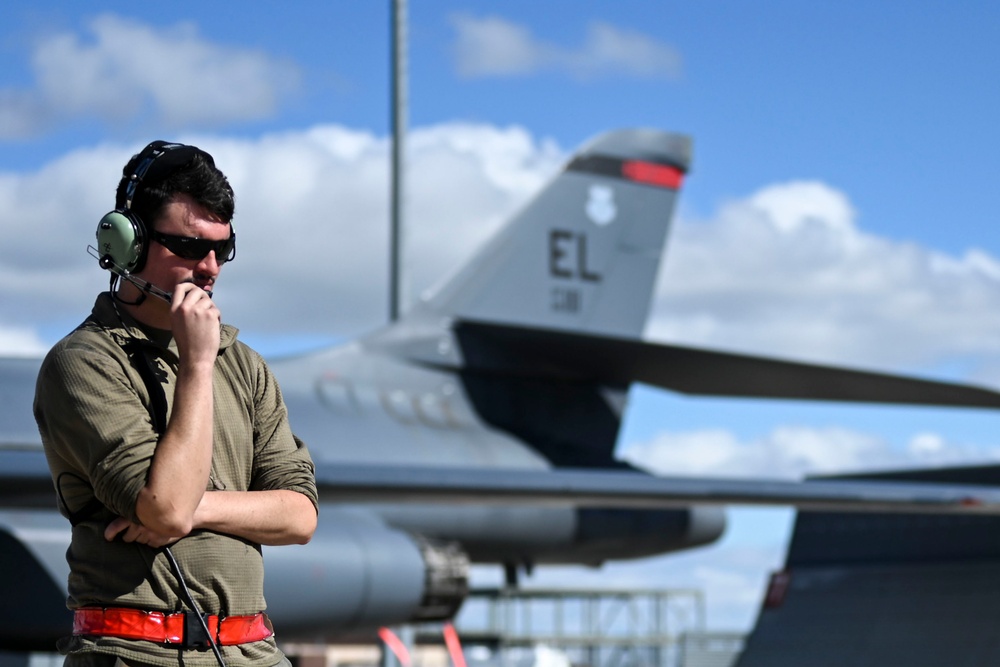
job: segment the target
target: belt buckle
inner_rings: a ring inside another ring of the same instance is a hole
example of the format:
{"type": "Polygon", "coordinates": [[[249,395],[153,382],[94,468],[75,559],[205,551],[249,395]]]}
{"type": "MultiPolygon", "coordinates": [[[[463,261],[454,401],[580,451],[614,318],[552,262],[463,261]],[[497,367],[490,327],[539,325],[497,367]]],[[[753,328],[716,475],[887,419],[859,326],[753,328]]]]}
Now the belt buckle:
{"type": "Polygon", "coordinates": [[[208,614],[201,614],[200,619],[198,614],[192,611],[183,611],[184,617],[184,633],[183,646],[187,649],[191,648],[203,651],[208,649],[211,644],[211,640],[205,629],[208,623],[208,614]]]}

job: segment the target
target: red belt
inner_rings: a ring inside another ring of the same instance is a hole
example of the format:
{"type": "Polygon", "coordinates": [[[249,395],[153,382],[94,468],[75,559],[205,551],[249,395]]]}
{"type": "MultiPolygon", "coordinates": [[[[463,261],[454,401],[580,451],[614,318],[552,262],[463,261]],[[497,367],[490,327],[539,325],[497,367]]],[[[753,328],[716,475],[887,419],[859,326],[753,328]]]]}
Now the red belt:
{"type": "MultiPolygon", "coordinates": [[[[189,644],[189,638],[185,637],[185,623],[197,622],[197,618],[184,612],[168,614],[128,608],[109,608],[87,607],[74,611],[73,635],[111,636],[130,639],[137,639],[169,644],[189,644]]],[[[264,612],[251,615],[219,617],[210,615],[205,617],[209,632],[218,645],[235,645],[263,640],[273,635],[273,626],[264,612]]]]}

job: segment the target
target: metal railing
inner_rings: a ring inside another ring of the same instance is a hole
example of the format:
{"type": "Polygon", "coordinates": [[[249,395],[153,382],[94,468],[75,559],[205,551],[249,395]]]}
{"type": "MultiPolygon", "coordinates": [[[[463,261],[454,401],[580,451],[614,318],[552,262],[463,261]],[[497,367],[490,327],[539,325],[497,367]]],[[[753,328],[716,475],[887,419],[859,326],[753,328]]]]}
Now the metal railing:
{"type": "MultiPolygon", "coordinates": [[[[705,595],[696,589],[647,590],[595,589],[532,589],[498,588],[472,590],[454,623],[463,644],[470,667],[533,667],[544,662],[557,666],[620,667],[726,667],[734,663],[742,647],[743,635],[728,633],[705,633],[705,595]]],[[[417,632],[417,643],[432,644],[439,642],[440,626],[421,626],[417,632]]]]}

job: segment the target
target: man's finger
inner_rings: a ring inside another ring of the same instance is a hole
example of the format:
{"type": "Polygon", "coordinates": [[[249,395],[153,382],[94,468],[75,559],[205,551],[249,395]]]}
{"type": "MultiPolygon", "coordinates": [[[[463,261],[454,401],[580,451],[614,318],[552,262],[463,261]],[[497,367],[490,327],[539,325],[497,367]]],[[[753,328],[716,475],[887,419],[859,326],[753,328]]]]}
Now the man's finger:
{"type": "Polygon", "coordinates": [[[104,532],[104,536],[107,541],[113,541],[121,532],[129,527],[130,523],[128,520],[121,517],[117,517],[109,523],[104,532]]]}

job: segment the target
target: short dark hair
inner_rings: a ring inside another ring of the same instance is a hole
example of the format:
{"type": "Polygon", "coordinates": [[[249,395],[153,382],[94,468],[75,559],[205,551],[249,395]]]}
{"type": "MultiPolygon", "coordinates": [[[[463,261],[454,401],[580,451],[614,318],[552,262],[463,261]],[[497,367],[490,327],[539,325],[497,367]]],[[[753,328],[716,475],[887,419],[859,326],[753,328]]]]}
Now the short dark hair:
{"type": "MultiPolygon", "coordinates": [[[[130,209],[149,229],[153,229],[165,206],[178,194],[188,195],[197,203],[222,220],[228,222],[232,221],[235,209],[235,196],[226,176],[217,168],[211,155],[195,147],[183,147],[177,152],[181,154],[190,153],[190,158],[178,165],[172,165],[166,154],[158,159],[165,166],[165,171],[151,167],[136,188],[130,209]],[[185,152],[182,148],[194,149],[185,152]]],[[[154,145],[165,142],[153,142],[142,151],[132,157],[123,169],[123,175],[116,190],[116,208],[124,209],[127,187],[140,161],[148,158],[154,145]]]]}

